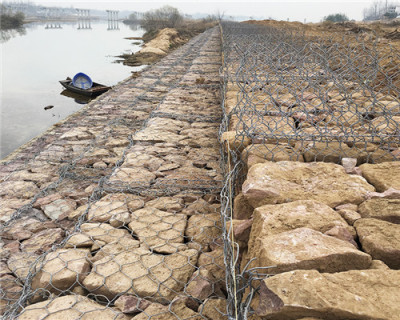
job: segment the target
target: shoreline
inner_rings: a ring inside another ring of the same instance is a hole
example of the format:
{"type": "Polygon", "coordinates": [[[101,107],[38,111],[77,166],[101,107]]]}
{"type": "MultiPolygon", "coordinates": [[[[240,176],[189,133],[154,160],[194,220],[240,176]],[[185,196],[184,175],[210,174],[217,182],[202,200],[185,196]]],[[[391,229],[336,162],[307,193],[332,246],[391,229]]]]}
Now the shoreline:
{"type": "MultiPolygon", "coordinates": [[[[23,153],[24,150],[34,146],[37,141],[48,134],[56,128],[66,122],[77,116],[83,112],[93,104],[97,102],[100,97],[106,97],[106,95],[110,94],[118,87],[128,81],[134,78],[140,77],[140,73],[146,69],[153,64],[156,63],[179,47],[178,45],[164,55],[150,54],[140,54],[141,49],[137,52],[128,56],[140,57],[140,63],[132,64],[127,63],[127,59],[123,57],[125,55],[116,56],[116,58],[122,58],[121,62],[125,65],[132,67],[137,67],[144,66],[143,70],[137,71],[132,71],[130,76],[120,81],[115,85],[107,92],[95,98],[85,105],[80,109],[73,113],[69,115],[65,118],[55,123],[49,127],[44,131],[31,139],[17,148],[0,160],[0,165],[6,165],[10,162],[16,160],[19,154],[23,153]]],[[[148,43],[157,37],[159,30],[157,33],[153,33],[154,37],[150,37],[142,36],[143,44],[144,45],[148,43]]],[[[29,21],[32,22],[48,22],[49,20],[44,21],[29,21]]],[[[132,37],[136,39],[140,37],[132,37]]],[[[186,43],[191,39],[187,39],[186,43]]],[[[60,21],[59,19],[54,21],[60,21]]]]}

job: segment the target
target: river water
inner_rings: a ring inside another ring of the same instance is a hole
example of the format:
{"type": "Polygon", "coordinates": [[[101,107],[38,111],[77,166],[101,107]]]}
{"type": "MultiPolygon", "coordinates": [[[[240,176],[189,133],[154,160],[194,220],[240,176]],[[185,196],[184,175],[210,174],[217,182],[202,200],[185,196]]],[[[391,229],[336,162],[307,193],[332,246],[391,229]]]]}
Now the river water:
{"type": "Polygon", "coordinates": [[[116,57],[122,53],[137,52],[140,48],[138,41],[123,39],[127,37],[141,37],[144,32],[141,28],[128,26],[121,23],[110,23],[106,21],[91,22],[55,23],[51,25],[44,23],[34,23],[26,25],[23,32],[3,35],[1,46],[1,80],[0,91],[1,113],[0,158],[4,158],[8,154],[34,137],[45,131],[50,126],[83,107],[85,101],[63,95],[63,88],[58,81],[64,79],[68,76],[72,78],[77,72],[83,72],[87,74],[96,82],[111,86],[130,76],[132,71],[141,69],[125,66],[121,63],[116,63],[116,57]],[[55,107],[47,110],[43,108],[50,105],[55,107]]]}

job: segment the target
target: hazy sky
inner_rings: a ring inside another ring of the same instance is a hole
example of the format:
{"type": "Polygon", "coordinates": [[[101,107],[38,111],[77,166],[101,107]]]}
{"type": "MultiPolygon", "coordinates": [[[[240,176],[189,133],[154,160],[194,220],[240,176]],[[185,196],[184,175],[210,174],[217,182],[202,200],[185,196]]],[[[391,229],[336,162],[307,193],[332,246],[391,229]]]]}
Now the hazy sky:
{"type": "Polygon", "coordinates": [[[374,0],[330,1],[323,0],[321,1],[312,0],[306,1],[297,0],[285,1],[216,1],[151,1],[153,0],[143,1],[126,0],[120,1],[106,1],[90,0],[82,1],[76,0],[62,1],[42,0],[33,2],[50,6],[54,5],[61,6],[68,6],[72,5],[77,8],[92,9],[104,9],[125,10],[146,11],[150,9],[158,8],[166,4],[172,5],[184,13],[190,14],[199,13],[214,13],[218,11],[224,12],[225,16],[251,16],[255,18],[272,18],[280,20],[285,20],[289,18],[291,22],[295,20],[303,22],[306,18],[308,22],[319,22],[325,16],[332,13],[345,13],[350,19],[361,20],[362,18],[363,9],[369,7],[374,0]]]}

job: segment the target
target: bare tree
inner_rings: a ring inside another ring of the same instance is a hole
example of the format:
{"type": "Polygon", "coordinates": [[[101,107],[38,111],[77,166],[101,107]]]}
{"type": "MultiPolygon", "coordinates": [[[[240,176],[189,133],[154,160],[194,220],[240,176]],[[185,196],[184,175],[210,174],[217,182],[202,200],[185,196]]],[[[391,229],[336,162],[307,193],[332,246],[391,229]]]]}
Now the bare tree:
{"type": "Polygon", "coordinates": [[[177,9],[171,6],[166,5],[161,8],[154,10],[149,11],[144,14],[142,22],[143,27],[147,30],[152,30],[164,28],[174,28],[179,26],[183,21],[183,17],[177,9]]]}

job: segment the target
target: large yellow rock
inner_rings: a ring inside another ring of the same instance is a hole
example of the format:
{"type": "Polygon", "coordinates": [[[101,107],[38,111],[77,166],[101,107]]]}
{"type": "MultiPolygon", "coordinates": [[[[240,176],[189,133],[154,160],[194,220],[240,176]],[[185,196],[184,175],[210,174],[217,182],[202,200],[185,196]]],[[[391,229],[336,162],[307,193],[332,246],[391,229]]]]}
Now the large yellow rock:
{"type": "Polygon", "coordinates": [[[368,218],[366,219],[360,219],[356,221],[354,225],[357,231],[363,250],[371,255],[373,259],[382,260],[385,264],[394,269],[400,269],[400,225],[381,220],[368,218]]]}
{"type": "Polygon", "coordinates": [[[362,218],[373,218],[383,220],[394,223],[400,224],[400,199],[371,199],[362,203],[359,207],[359,212],[362,218]]]}
{"type": "Polygon", "coordinates": [[[279,161],[295,161],[304,162],[304,159],[302,153],[289,144],[285,144],[252,144],[244,149],[241,155],[241,159],[245,162],[248,168],[255,164],[270,161],[278,162],[279,161]]]}
{"type": "Polygon", "coordinates": [[[255,208],[267,204],[273,204],[289,202],[297,200],[314,200],[326,204],[331,207],[335,207],[341,204],[348,203],[358,204],[362,202],[366,193],[374,190],[373,186],[369,185],[366,180],[359,176],[346,174],[342,166],[331,163],[305,163],[297,162],[284,161],[276,163],[268,162],[252,166],[249,171],[247,178],[242,187],[242,191],[249,203],[255,208]]]}
{"type": "Polygon", "coordinates": [[[275,274],[298,269],[315,269],[324,272],[336,272],[345,271],[353,269],[368,269],[371,264],[372,259],[370,255],[356,249],[353,245],[348,242],[326,235],[314,230],[306,228],[299,228],[294,230],[256,239],[248,249],[247,256],[247,261],[253,258],[257,259],[250,264],[250,267],[272,267],[267,273],[275,274]]]}
{"type": "Polygon", "coordinates": [[[171,253],[176,252],[179,246],[183,245],[185,228],[187,223],[187,216],[183,214],[176,214],[163,211],[150,207],[146,207],[133,212],[130,219],[131,221],[128,226],[139,239],[142,245],[149,247],[157,252],[166,253],[171,253]]]}
{"type": "Polygon", "coordinates": [[[185,232],[185,236],[189,238],[190,241],[198,243],[204,248],[207,248],[209,244],[214,242],[217,238],[221,237],[222,229],[221,221],[221,217],[219,213],[214,213],[212,214],[198,214],[190,216],[187,227],[185,232]]]}
{"type": "Polygon", "coordinates": [[[35,290],[41,288],[46,290],[58,292],[73,288],[83,281],[90,271],[90,262],[91,255],[89,249],[60,249],[49,253],[45,258],[42,266],[39,271],[34,277],[32,281],[32,288],[35,290]]]}
{"type": "Polygon", "coordinates": [[[362,169],[362,174],[370,184],[374,186],[378,192],[383,192],[389,189],[389,188],[400,189],[400,161],[395,162],[386,162],[379,164],[364,164],[360,166],[361,171],[362,169]]]}
{"type": "Polygon", "coordinates": [[[338,273],[320,273],[315,270],[296,270],[265,279],[261,283],[260,294],[257,299],[258,305],[256,313],[264,319],[279,320],[293,320],[305,317],[315,317],[324,319],[393,320],[400,319],[400,271],[388,270],[374,270],[350,271],[338,273]]]}
{"type": "Polygon", "coordinates": [[[351,234],[355,235],[354,228],[350,227],[338,212],[326,205],[312,200],[301,200],[277,205],[267,205],[259,207],[254,210],[253,216],[254,220],[251,230],[248,247],[252,249],[257,240],[266,237],[293,230],[297,228],[309,228],[324,233],[334,227],[338,227],[346,229],[351,234]]]}
{"type": "Polygon", "coordinates": [[[171,301],[177,292],[181,292],[193,273],[197,261],[198,251],[191,249],[165,256],[152,253],[144,248],[136,248],[122,253],[107,256],[97,261],[93,265],[92,272],[84,279],[83,284],[89,291],[97,294],[101,294],[111,299],[125,293],[130,294],[134,294],[142,298],[159,301],[163,303],[171,301]]]}
{"type": "Polygon", "coordinates": [[[75,319],[88,320],[96,319],[109,320],[127,320],[131,318],[115,309],[100,304],[86,297],[78,295],[69,295],[37,303],[27,306],[21,313],[17,319],[20,320],[38,320],[42,319],[57,320],[71,320],[75,319]]]}

